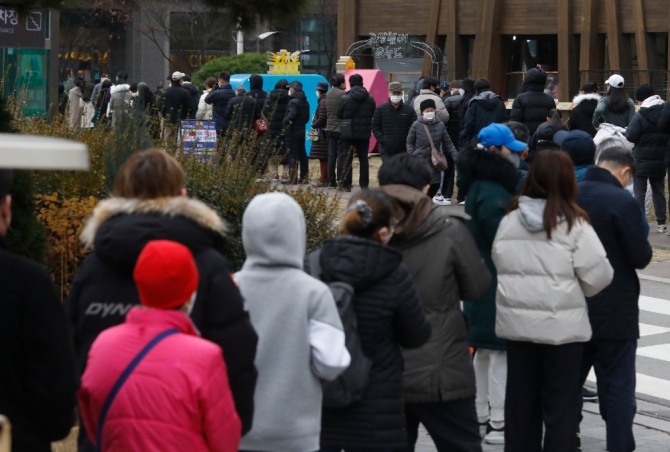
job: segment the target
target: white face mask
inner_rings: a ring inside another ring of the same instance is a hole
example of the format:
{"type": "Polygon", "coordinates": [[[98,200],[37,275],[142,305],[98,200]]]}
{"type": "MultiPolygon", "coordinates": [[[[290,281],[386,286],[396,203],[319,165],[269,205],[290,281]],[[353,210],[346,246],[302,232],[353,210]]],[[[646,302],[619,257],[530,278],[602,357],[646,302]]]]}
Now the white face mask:
{"type": "Polygon", "coordinates": [[[395,104],[399,104],[403,99],[403,96],[397,95],[391,95],[390,98],[391,103],[395,104]]]}
{"type": "Polygon", "coordinates": [[[316,93],[316,97],[319,98],[321,94],[319,91],[314,92],[316,93]]]}
{"type": "Polygon", "coordinates": [[[512,162],[514,166],[518,169],[520,165],[520,157],[518,153],[512,152],[511,154],[505,155],[505,159],[506,158],[511,162],[512,162]]]}
{"type": "Polygon", "coordinates": [[[435,117],[435,112],[424,112],[422,115],[423,118],[427,121],[432,121],[435,117]]]}

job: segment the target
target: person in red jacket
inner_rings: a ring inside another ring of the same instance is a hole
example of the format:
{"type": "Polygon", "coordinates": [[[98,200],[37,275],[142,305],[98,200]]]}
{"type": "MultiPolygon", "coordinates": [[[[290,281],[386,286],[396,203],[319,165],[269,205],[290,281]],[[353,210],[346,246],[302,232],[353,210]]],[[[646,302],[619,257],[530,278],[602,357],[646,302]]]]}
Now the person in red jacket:
{"type": "Polygon", "coordinates": [[[92,345],[78,395],[83,423],[89,438],[103,450],[184,451],[237,451],[241,435],[241,424],[235,408],[220,347],[199,337],[187,314],[194,301],[199,278],[197,267],[189,249],[179,243],[166,240],[156,240],[148,243],[140,254],[133,275],[143,307],[135,307],[130,310],[125,323],[108,329],[101,333],[92,345]],[[169,334],[150,348],[135,367],[131,365],[151,343],[164,333],[169,334]],[[114,397],[109,394],[121,384],[114,397]]]}

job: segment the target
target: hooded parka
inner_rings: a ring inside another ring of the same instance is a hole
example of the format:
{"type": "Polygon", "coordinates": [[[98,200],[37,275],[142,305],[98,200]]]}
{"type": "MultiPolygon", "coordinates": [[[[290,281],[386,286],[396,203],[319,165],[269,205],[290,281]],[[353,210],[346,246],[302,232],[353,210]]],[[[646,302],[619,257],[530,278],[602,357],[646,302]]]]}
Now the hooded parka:
{"type": "Polygon", "coordinates": [[[517,95],[513,102],[509,120],[521,122],[527,126],[531,136],[533,135],[540,124],[546,121],[550,110],[556,108],[555,102],[552,96],[544,92],[544,90],[547,80],[547,73],[538,68],[531,68],[525,75],[523,83],[523,90],[521,94],[517,95]]]}

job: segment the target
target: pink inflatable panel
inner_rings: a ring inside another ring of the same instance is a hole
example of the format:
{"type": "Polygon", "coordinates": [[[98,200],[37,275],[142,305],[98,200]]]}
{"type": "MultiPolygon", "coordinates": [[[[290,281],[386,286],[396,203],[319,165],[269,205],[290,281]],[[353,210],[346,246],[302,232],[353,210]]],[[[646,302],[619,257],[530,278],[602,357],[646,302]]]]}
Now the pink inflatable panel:
{"type": "MultiPolygon", "coordinates": [[[[345,77],[347,88],[349,91],[349,77],[354,74],[358,74],[362,76],[364,86],[376,102],[377,107],[384,103],[388,102],[388,85],[385,79],[384,74],[381,70],[375,69],[354,69],[346,72],[345,77]]],[[[377,142],[374,136],[371,133],[369,148],[369,152],[378,152],[377,146],[377,142]]]]}

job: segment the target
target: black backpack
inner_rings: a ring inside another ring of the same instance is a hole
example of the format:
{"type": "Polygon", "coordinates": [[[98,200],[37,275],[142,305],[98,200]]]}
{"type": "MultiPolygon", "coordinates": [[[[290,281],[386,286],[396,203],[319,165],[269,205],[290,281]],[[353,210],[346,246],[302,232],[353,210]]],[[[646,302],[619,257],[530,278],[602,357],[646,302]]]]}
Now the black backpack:
{"type": "MultiPolygon", "coordinates": [[[[365,356],[362,350],[357,325],[356,317],[353,306],[354,289],[350,284],[335,281],[326,283],[330,289],[334,299],[342,322],[345,335],[345,345],[351,357],[351,361],[349,367],[333,381],[324,382],[323,389],[323,407],[342,408],[361,400],[366,389],[372,364],[372,360],[365,356]]],[[[318,250],[308,255],[306,264],[308,273],[317,279],[321,279],[321,267],[319,261],[321,252],[318,250]]]]}

